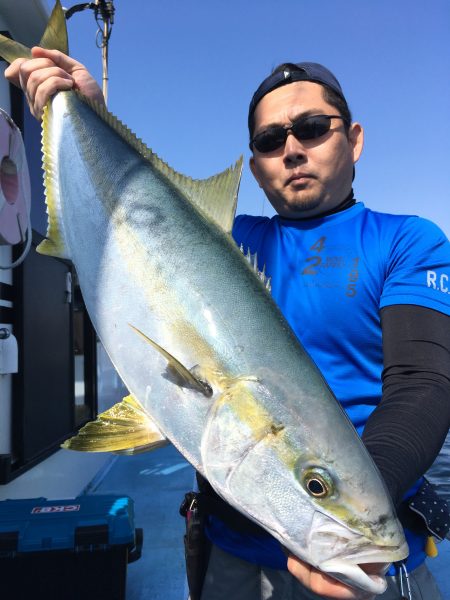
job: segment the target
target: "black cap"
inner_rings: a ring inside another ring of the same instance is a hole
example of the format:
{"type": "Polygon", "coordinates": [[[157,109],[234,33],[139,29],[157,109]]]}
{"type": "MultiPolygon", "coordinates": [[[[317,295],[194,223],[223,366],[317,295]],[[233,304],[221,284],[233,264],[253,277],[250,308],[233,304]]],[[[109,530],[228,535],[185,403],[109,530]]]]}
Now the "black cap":
{"type": "Polygon", "coordinates": [[[341,87],[335,76],[325,67],[319,63],[307,62],[299,63],[287,63],[284,68],[268,76],[260,85],[254,94],[250,103],[249,110],[249,130],[250,128],[250,120],[259,101],[267,94],[277,88],[296,81],[309,81],[318,83],[329,87],[346,101],[341,87]]]}

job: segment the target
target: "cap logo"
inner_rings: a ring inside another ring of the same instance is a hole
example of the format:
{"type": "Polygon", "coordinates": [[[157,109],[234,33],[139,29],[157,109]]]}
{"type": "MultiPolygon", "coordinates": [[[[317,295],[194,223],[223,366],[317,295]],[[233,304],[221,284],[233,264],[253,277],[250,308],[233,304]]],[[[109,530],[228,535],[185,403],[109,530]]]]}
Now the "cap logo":
{"type": "Polygon", "coordinates": [[[285,79],[289,79],[291,76],[291,72],[288,70],[284,70],[283,74],[285,79]]]}

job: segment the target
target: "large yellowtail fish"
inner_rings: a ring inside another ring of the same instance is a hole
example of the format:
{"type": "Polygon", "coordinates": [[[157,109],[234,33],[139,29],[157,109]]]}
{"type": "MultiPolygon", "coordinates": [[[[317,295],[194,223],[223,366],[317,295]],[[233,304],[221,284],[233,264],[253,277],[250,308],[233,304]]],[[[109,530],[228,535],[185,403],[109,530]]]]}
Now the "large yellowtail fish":
{"type": "MultiPolygon", "coordinates": [[[[271,298],[266,283],[233,242],[230,233],[235,210],[241,163],[210,179],[198,182],[178,174],[165,164],[109,112],[73,91],[57,93],[45,109],[43,120],[43,158],[49,222],[47,238],[39,247],[41,253],[70,259],[76,267],[86,306],[100,339],[131,394],[66,443],[67,448],[86,450],[140,451],[170,440],[226,501],[266,529],[292,553],[343,582],[379,595],[385,588],[384,572],[388,563],[406,558],[407,546],[382,479],[352,425],[271,298]],[[365,563],[382,563],[379,574],[368,575],[359,567],[365,563]]],[[[67,51],[64,16],[58,0],[41,45],[67,51]]],[[[8,60],[30,55],[26,48],[3,38],[0,53],[8,60]]]]}

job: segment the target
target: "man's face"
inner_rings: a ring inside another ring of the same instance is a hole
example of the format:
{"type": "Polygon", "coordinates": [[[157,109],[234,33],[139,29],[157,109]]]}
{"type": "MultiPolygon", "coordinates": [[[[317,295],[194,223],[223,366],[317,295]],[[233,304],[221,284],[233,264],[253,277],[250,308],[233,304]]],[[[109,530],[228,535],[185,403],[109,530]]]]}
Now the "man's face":
{"type": "MultiPolygon", "coordinates": [[[[318,139],[298,141],[290,131],[284,146],[268,153],[262,153],[254,148],[254,154],[250,160],[250,167],[254,176],[275,209],[282,216],[293,218],[304,218],[311,217],[332,209],[340,204],[350,192],[352,183],[353,166],[360,156],[363,142],[363,131],[359,124],[353,122],[347,135],[342,119],[332,119],[330,130],[318,139]]],[[[255,125],[253,137],[269,127],[277,125],[288,126],[300,117],[320,114],[339,115],[338,110],[324,100],[322,86],[312,82],[301,81],[288,84],[274,90],[262,98],[255,110],[255,125]]]]}

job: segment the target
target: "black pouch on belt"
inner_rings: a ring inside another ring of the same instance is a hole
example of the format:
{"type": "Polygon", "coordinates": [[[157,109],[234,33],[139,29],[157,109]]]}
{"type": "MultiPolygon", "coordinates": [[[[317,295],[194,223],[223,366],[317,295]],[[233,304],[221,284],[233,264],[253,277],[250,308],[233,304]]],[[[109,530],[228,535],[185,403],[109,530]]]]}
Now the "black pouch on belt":
{"type": "Polygon", "coordinates": [[[445,500],[439,496],[434,487],[426,478],[414,497],[404,502],[400,507],[398,511],[398,515],[403,525],[413,531],[420,533],[431,535],[441,541],[450,535],[450,519],[449,508],[445,500]]]}
{"type": "Polygon", "coordinates": [[[210,543],[205,533],[204,527],[206,514],[202,511],[198,500],[199,494],[195,492],[188,492],[185,497],[180,507],[180,514],[185,518],[186,526],[186,533],[184,536],[184,541],[187,579],[190,595],[190,600],[200,600],[205,576],[208,564],[210,551],[210,543]]]}

